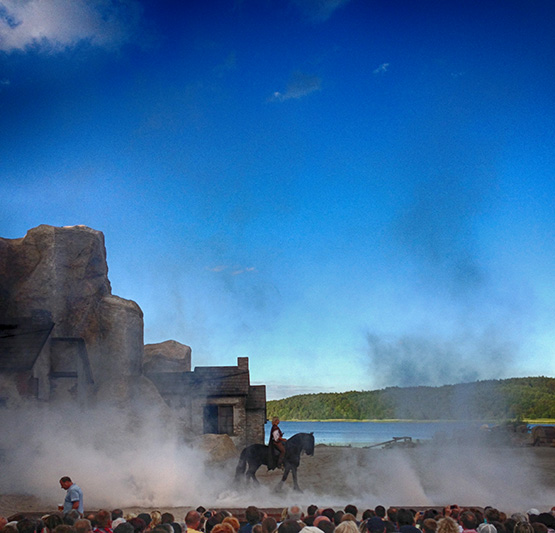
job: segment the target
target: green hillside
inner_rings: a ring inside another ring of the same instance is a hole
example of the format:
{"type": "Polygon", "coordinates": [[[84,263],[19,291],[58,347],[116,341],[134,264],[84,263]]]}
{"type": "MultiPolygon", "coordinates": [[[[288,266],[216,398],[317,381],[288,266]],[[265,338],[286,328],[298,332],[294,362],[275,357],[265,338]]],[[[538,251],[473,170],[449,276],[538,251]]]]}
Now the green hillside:
{"type": "Polygon", "coordinates": [[[299,395],[284,399],[267,402],[267,417],[279,416],[283,420],[328,420],[337,419],[358,420],[369,419],[448,420],[471,419],[477,420],[516,419],[555,419],[555,379],[544,377],[531,377],[484,381],[436,387],[410,387],[406,388],[392,387],[381,390],[338,393],[326,393],[299,395]]]}

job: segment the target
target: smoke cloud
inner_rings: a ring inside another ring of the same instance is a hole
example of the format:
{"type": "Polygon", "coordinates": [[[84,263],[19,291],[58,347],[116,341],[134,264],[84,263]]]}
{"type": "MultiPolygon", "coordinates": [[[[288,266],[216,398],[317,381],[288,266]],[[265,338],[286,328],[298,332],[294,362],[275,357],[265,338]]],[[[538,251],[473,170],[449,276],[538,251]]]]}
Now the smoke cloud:
{"type": "Polygon", "coordinates": [[[507,363],[507,356],[513,353],[515,349],[511,341],[501,338],[492,331],[477,338],[471,336],[446,339],[429,336],[405,335],[393,338],[384,338],[371,333],[367,334],[368,347],[373,369],[379,377],[379,382],[404,387],[419,385],[437,386],[448,383],[470,382],[489,377],[499,377],[507,363]]]}
{"type": "Polygon", "coordinates": [[[436,443],[422,445],[414,449],[366,450],[351,450],[351,457],[343,462],[340,469],[346,474],[338,478],[346,482],[345,492],[362,508],[373,507],[379,503],[388,506],[443,506],[456,503],[462,506],[482,506],[491,505],[506,511],[526,511],[530,506],[549,507],[555,493],[547,481],[549,468],[538,463],[537,457],[531,448],[521,449],[482,446],[476,442],[464,446],[453,441],[449,446],[436,443]]]}
{"type": "Polygon", "coordinates": [[[397,243],[397,262],[403,266],[398,307],[400,325],[395,333],[381,331],[371,326],[367,328],[366,337],[371,374],[379,376],[376,386],[394,386],[436,385],[509,377],[532,330],[534,295],[525,289],[527,283],[516,283],[510,274],[496,270],[494,257],[487,238],[488,209],[496,200],[497,182],[493,171],[495,155],[488,145],[462,136],[459,114],[453,109],[453,119],[439,123],[433,116],[422,121],[414,135],[416,148],[409,153],[404,164],[410,167],[415,179],[407,192],[402,207],[394,216],[390,231],[392,242],[397,243]]]}
{"type": "Polygon", "coordinates": [[[52,509],[62,502],[65,494],[58,486],[59,478],[68,474],[84,491],[86,509],[125,507],[160,508],[193,508],[200,505],[211,508],[245,508],[250,505],[266,508],[281,508],[294,504],[340,507],[353,502],[361,509],[382,505],[493,505],[508,511],[522,511],[531,506],[551,505],[555,494],[548,481],[549,456],[543,464],[537,448],[481,447],[479,439],[465,439],[465,446],[455,442],[447,447],[439,441],[408,449],[364,449],[317,446],[314,457],[302,456],[298,480],[305,493],[294,493],[289,479],[283,492],[275,492],[282,471],[267,472],[264,466],[258,471],[259,485],[234,482],[236,458],[214,465],[200,452],[189,445],[178,422],[155,410],[105,407],[83,411],[74,405],[53,406],[44,404],[0,409],[0,427],[4,428],[1,444],[1,461],[0,494],[32,495],[40,500],[43,510],[52,509]]]}

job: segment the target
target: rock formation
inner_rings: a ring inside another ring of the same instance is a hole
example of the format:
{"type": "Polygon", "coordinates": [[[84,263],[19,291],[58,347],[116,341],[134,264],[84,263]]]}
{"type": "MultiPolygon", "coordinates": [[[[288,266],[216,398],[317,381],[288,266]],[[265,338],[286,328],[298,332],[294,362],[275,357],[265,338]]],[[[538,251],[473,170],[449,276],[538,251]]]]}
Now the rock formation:
{"type": "Polygon", "coordinates": [[[169,340],[164,342],[155,344],[147,344],[144,348],[144,355],[143,370],[145,374],[156,372],[191,372],[191,348],[173,340],[169,340]]]}
{"type": "Polygon", "coordinates": [[[78,406],[123,408],[130,416],[129,425],[148,424],[149,416],[163,421],[166,428],[177,427],[184,437],[207,433],[228,434],[204,444],[215,450],[209,453],[218,457],[230,453],[229,442],[243,445],[264,440],[266,395],[264,386],[251,386],[247,358],[239,358],[235,367],[198,367],[191,372],[191,348],[175,341],[170,341],[144,346],[143,331],[143,313],[135,302],[111,294],[103,233],[84,226],[60,227],[41,225],[17,240],[0,238],[0,405],[15,406],[32,398],[51,402],[56,408],[77,402],[78,406]]]}
{"type": "MultiPolygon", "coordinates": [[[[25,237],[18,239],[0,239],[0,318],[4,321],[21,317],[33,319],[48,317],[54,324],[51,338],[79,338],[84,340],[93,378],[96,383],[104,383],[116,380],[120,381],[119,392],[125,396],[128,391],[120,385],[132,378],[142,386],[154,389],[148,380],[141,378],[144,348],[143,333],[143,313],[135,302],[112,295],[110,283],[107,276],[108,271],[103,233],[84,226],[56,227],[42,225],[28,231],[25,237]]],[[[48,373],[49,369],[47,364],[43,371],[48,373]]]]}

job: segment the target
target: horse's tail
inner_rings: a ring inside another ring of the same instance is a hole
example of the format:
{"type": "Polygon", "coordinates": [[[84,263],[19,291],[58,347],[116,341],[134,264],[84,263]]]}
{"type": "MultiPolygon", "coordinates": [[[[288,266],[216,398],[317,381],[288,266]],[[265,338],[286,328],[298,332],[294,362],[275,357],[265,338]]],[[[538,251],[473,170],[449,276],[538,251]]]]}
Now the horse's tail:
{"type": "Polygon", "coordinates": [[[245,474],[247,464],[248,448],[249,447],[245,448],[244,448],[240,455],[240,457],[235,473],[235,480],[239,480],[240,477],[245,474]]]}

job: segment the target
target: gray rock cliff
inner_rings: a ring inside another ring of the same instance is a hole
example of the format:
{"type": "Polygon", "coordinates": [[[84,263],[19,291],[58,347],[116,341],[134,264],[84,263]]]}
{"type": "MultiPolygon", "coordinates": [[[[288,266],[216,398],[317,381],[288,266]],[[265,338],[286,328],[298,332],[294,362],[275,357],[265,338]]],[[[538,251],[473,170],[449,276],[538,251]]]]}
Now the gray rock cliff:
{"type": "Polygon", "coordinates": [[[51,336],[59,338],[81,338],[85,342],[93,378],[98,386],[117,379],[121,383],[113,389],[118,391],[118,396],[124,397],[129,394],[129,387],[125,383],[137,383],[141,387],[154,389],[149,381],[141,377],[144,351],[143,330],[143,313],[135,302],[112,295],[108,274],[104,237],[101,232],[84,226],[56,227],[42,225],[28,231],[25,237],[17,239],[0,239],[0,318],[48,316],[54,324],[51,336]]]}

